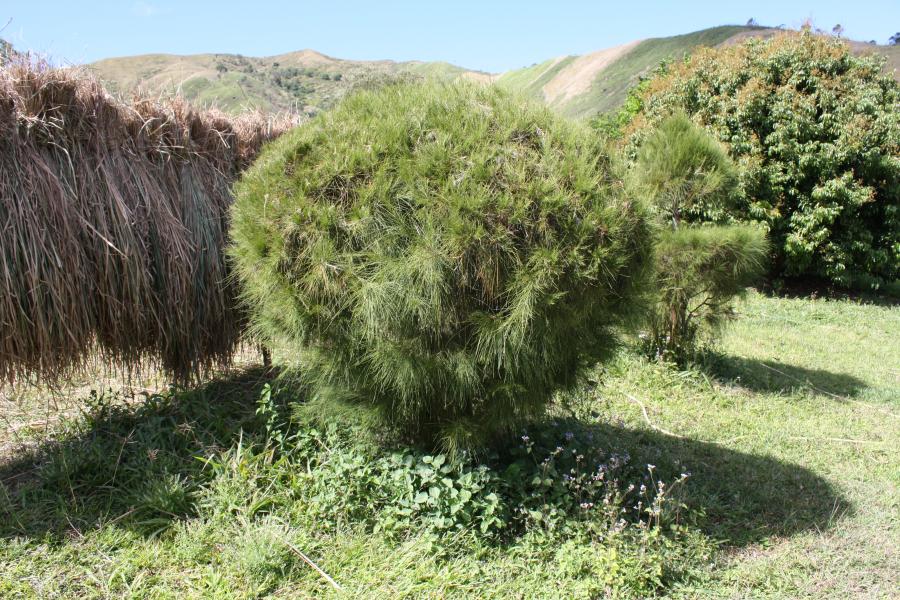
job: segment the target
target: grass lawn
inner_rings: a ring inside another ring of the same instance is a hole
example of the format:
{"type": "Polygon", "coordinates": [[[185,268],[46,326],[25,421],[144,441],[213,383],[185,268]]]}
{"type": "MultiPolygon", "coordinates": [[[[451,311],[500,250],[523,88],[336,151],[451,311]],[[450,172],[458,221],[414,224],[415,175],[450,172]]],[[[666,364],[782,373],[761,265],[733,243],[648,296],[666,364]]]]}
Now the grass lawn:
{"type": "Polygon", "coordinates": [[[90,395],[88,380],[48,409],[41,389],[7,390],[0,398],[0,451],[0,598],[189,597],[555,598],[588,597],[761,598],[892,598],[900,588],[900,307],[847,301],[771,298],[753,294],[738,307],[741,315],[701,365],[680,373],[624,353],[553,416],[559,426],[576,431],[575,442],[629,455],[631,462],[671,483],[682,471],[691,473],[673,498],[682,504],[678,531],[605,536],[582,526],[562,535],[536,528],[492,540],[471,529],[441,534],[413,524],[405,529],[384,529],[384,513],[346,500],[360,489],[347,473],[376,477],[363,456],[337,448],[326,433],[303,431],[304,444],[323,446],[315,457],[285,449],[274,412],[258,401],[270,382],[261,371],[250,368],[217,382],[174,394],[149,394],[146,402],[123,402],[106,394],[90,395]]]}

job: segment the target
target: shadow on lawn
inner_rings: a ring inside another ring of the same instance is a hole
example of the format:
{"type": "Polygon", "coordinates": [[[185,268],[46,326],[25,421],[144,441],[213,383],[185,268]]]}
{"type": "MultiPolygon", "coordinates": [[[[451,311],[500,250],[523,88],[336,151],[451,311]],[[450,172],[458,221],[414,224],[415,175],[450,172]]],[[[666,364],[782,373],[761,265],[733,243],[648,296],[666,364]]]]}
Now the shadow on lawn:
{"type": "Polygon", "coordinates": [[[771,534],[787,536],[811,529],[827,529],[836,519],[852,513],[852,507],[829,482],[804,467],[772,458],[736,451],[716,444],[675,437],[644,429],[635,429],[609,424],[584,425],[601,448],[619,452],[623,449],[629,453],[635,469],[645,468],[648,463],[654,465],[656,474],[661,480],[671,482],[684,472],[690,472],[682,499],[694,515],[695,524],[707,534],[729,546],[741,546],[760,541],[771,534]]]}
{"type": "MultiPolygon", "coordinates": [[[[265,423],[256,413],[256,402],[264,385],[272,379],[263,370],[253,370],[176,395],[175,399],[156,397],[135,408],[102,405],[60,442],[46,442],[31,453],[0,464],[0,537],[66,538],[112,522],[147,535],[162,530],[176,519],[193,516],[197,491],[209,475],[202,458],[240,442],[246,445],[265,440],[265,423]]],[[[773,534],[788,535],[813,528],[826,529],[835,517],[851,509],[829,483],[803,467],[710,444],[612,424],[598,424],[572,420],[557,422],[552,431],[576,431],[580,440],[589,439],[603,451],[630,454],[636,478],[648,463],[656,465],[656,472],[664,481],[672,481],[685,471],[691,471],[683,500],[698,515],[696,524],[710,535],[731,545],[744,545],[773,534]]]]}
{"type": "Polygon", "coordinates": [[[850,301],[863,304],[890,307],[900,305],[900,296],[896,291],[892,292],[888,290],[877,291],[861,290],[851,290],[837,287],[825,281],[812,279],[796,279],[788,281],[782,281],[777,290],[767,283],[759,287],[759,291],[770,297],[805,300],[819,298],[834,300],[850,301]]]}
{"type": "Polygon", "coordinates": [[[152,396],[138,405],[103,401],[97,396],[90,397],[87,416],[75,422],[55,440],[45,441],[15,455],[0,458],[0,536],[76,535],[99,524],[115,521],[149,533],[164,529],[174,518],[193,514],[193,494],[206,477],[206,464],[201,460],[242,440],[248,444],[265,436],[264,423],[256,413],[257,403],[264,386],[274,379],[272,374],[260,367],[241,371],[190,390],[152,396]]]}
{"type": "Polygon", "coordinates": [[[774,361],[752,359],[711,352],[705,356],[700,366],[704,371],[720,380],[757,392],[770,393],[789,392],[796,389],[805,389],[828,395],[853,397],[869,386],[865,382],[851,375],[818,369],[812,369],[774,361]]]}

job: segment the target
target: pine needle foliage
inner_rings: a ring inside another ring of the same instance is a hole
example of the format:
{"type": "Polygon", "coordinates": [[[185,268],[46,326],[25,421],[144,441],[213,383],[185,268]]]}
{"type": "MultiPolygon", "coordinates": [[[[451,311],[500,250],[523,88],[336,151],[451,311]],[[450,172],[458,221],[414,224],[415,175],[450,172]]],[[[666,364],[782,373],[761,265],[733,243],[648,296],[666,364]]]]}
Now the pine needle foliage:
{"type": "Polygon", "coordinates": [[[651,355],[678,364],[683,364],[695,354],[701,333],[713,334],[734,315],[733,301],[744,294],[748,286],[753,285],[765,270],[768,247],[763,233],[758,227],[730,226],[693,227],[686,226],[661,232],[656,245],[656,278],[658,298],[655,310],[651,312],[649,335],[647,341],[651,355]]]}
{"type": "Polygon", "coordinates": [[[660,218],[677,226],[683,220],[690,221],[720,222],[727,219],[727,212],[735,196],[738,179],[737,170],[727,154],[727,150],[716,140],[702,129],[696,126],[684,114],[676,114],[662,122],[640,147],[637,164],[632,174],[636,176],[636,182],[660,218]]]}
{"type": "Polygon", "coordinates": [[[275,350],[276,360],[297,372],[310,391],[310,405],[329,409],[360,408],[407,436],[453,449],[476,447],[542,412],[555,390],[574,384],[582,368],[606,357],[615,344],[615,329],[635,314],[650,260],[649,230],[641,206],[623,196],[621,184],[609,175],[608,160],[589,131],[492,87],[469,84],[406,83],[359,92],[272,144],[236,186],[232,251],[255,333],[275,350]]]}
{"type": "Polygon", "coordinates": [[[725,220],[737,187],[736,171],[724,149],[714,138],[683,115],[675,115],[665,120],[650,134],[639,150],[637,159],[630,174],[630,188],[653,208],[660,230],[655,249],[655,287],[657,295],[654,309],[650,312],[649,333],[646,340],[650,354],[681,365],[695,353],[701,332],[713,333],[733,314],[732,302],[766,270],[768,248],[763,230],[750,226],[697,226],[691,222],[725,220]]]}

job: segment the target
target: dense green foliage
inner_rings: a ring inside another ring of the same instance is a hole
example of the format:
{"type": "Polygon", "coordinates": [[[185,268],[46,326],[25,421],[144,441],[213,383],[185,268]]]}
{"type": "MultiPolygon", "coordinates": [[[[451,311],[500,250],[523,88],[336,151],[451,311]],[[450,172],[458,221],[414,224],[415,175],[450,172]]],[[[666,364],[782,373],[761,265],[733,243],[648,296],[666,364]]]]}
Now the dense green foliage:
{"type": "Polygon", "coordinates": [[[637,147],[651,129],[674,112],[684,112],[727,145],[740,170],[739,193],[733,219],[766,224],[774,253],[773,274],[778,277],[815,277],[845,286],[886,284],[900,277],[900,89],[896,80],[881,73],[883,59],[875,56],[854,57],[843,41],[809,33],[781,35],[768,40],[750,40],[737,46],[699,51],[682,64],[674,64],[648,84],[641,97],[640,115],[633,121],[629,142],[637,147]]]}
{"type": "Polygon", "coordinates": [[[763,231],[747,226],[716,226],[712,227],[683,227],[662,232],[656,246],[656,277],[658,300],[651,315],[649,336],[646,340],[650,354],[681,364],[695,352],[699,334],[703,332],[714,333],[733,313],[732,306],[734,299],[744,294],[747,287],[755,283],[765,269],[768,248],[763,231]]]}
{"type": "Polygon", "coordinates": [[[735,167],[719,142],[683,115],[676,115],[665,120],[644,140],[630,173],[629,186],[636,196],[643,198],[651,208],[661,229],[655,249],[655,279],[656,303],[650,313],[649,333],[645,341],[651,355],[682,364],[695,352],[702,326],[705,332],[712,333],[732,314],[731,303],[764,272],[768,250],[764,232],[758,227],[737,225],[727,226],[691,225],[696,222],[725,220],[736,192],[737,180],[735,167]]]}
{"type": "Polygon", "coordinates": [[[641,208],[621,195],[621,187],[609,174],[606,156],[590,132],[492,87],[400,84],[361,92],[274,143],[237,185],[233,219],[233,254],[257,335],[275,349],[278,361],[295,369],[310,389],[310,406],[371,406],[379,417],[407,434],[452,446],[472,446],[541,412],[555,390],[574,384],[582,368],[604,358],[614,346],[615,328],[634,313],[649,259],[649,234],[641,208]]]}
{"type": "MultiPolygon", "coordinates": [[[[367,433],[348,421],[333,421],[320,427],[281,421],[278,430],[286,436],[279,447],[293,463],[305,465],[306,474],[297,474],[297,485],[302,486],[309,519],[328,530],[345,519],[396,540],[417,532],[441,535],[476,532],[481,541],[504,542],[533,530],[574,535],[590,531],[601,536],[629,524],[644,529],[672,523],[678,508],[667,496],[669,488],[657,488],[656,475],[646,470],[646,465],[632,465],[629,456],[617,453],[610,454],[591,443],[589,431],[570,419],[566,426],[558,422],[545,424],[506,449],[483,460],[454,460],[446,454],[429,454],[407,447],[389,450],[367,442],[367,433]]],[[[679,485],[689,477],[682,473],[666,486],[679,485]]],[[[270,409],[278,409],[277,403],[268,402],[270,409]]]]}
{"type": "Polygon", "coordinates": [[[676,115],[663,121],[658,127],[642,144],[636,162],[631,171],[631,188],[648,201],[659,221],[675,227],[682,222],[719,222],[727,219],[727,211],[735,195],[737,179],[736,169],[722,145],[702,129],[696,126],[684,115],[676,115]]]}

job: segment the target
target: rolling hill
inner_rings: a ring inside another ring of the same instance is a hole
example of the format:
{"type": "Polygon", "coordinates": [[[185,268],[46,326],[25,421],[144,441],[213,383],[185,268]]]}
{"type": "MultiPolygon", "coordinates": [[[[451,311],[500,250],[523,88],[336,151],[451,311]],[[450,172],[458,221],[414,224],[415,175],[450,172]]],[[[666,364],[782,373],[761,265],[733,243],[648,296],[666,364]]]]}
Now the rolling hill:
{"type": "MultiPolygon", "coordinates": [[[[228,54],[208,54],[185,56],[159,54],[107,59],[87,65],[113,90],[125,94],[140,88],[154,94],[180,93],[196,104],[217,106],[232,113],[249,106],[265,110],[291,110],[312,113],[332,105],[353,86],[371,79],[404,76],[428,76],[451,80],[462,77],[496,84],[542,101],[564,115],[581,118],[617,109],[626,98],[627,90],[664,60],[681,58],[701,46],[716,46],[736,43],[748,37],[767,37],[778,33],[778,29],[750,26],[722,26],[676,36],[640,40],[578,56],[561,56],[533,65],[499,74],[489,74],[442,62],[351,61],[330,57],[312,50],[304,50],[272,57],[254,58],[228,54]]],[[[888,57],[887,69],[897,76],[900,65],[900,46],[882,46],[850,41],[855,52],[877,52],[888,57]]]]}
{"type": "MultiPolygon", "coordinates": [[[[543,101],[559,112],[571,117],[586,117],[616,109],[624,102],[628,90],[637,83],[640,77],[649,73],[663,61],[669,59],[679,59],[701,46],[712,47],[737,43],[749,37],[769,37],[778,33],[780,29],[754,26],[721,26],[682,35],[633,41],[627,44],[580,56],[557,57],[536,65],[503,73],[495,78],[498,84],[543,101]]],[[[893,70],[896,77],[900,68],[900,46],[882,46],[859,42],[848,41],[855,53],[877,52],[887,57],[887,71],[893,70]]]]}
{"type": "Polygon", "coordinates": [[[723,26],[677,36],[640,40],[585,55],[558,57],[533,66],[501,74],[497,79],[498,84],[547,102],[551,107],[568,116],[581,117],[616,109],[625,99],[628,89],[636,83],[640,76],[649,72],[666,59],[683,57],[699,46],[718,46],[735,36],[748,32],[767,31],[758,27],[723,26]]]}
{"type": "Polygon", "coordinates": [[[127,93],[139,89],[155,94],[179,93],[195,104],[216,106],[231,113],[251,106],[267,111],[284,110],[311,112],[331,106],[353,85],[373,78],[409,75],[430,76],[451,79],[461,76],[490,81],[490,75],[439,62],[350,61],[333,58],[312,50],[306,50],[271,57],[255,58],[229,54],[206,54],[185,56],[158,54],[106,59],[87,65],[113,91],[127,93]]]}

